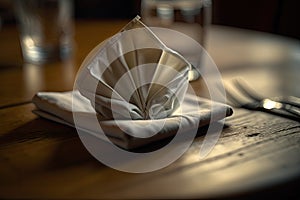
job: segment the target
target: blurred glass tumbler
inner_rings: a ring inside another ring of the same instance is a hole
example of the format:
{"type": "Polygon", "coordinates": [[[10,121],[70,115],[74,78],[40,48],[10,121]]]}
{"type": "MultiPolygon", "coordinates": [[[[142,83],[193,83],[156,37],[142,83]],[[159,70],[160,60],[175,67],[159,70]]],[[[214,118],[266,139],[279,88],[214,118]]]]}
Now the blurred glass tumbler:
{"type": "MultiPolygon", "coordinates": [[[[142,19],[145,23],[147,25],[151,27],[159,27],[166,28],[177,31],[184,34],[193,39],[185,40],[183,36],[179,39],[176,33],[176,38],[172,37],[172,33],[163,31],[159,32],[155,32],[158,36],[166,45],[180,53],[189,61],[193,64],[193,60],[200,60],[203,52],[200,48],[195,48],[195,45],[189,45],[191,40],[195,41],[199,44],[205,49],[206,47],[206,38],[208,26],[211,24],[211,10],[212,4],[211,0],[142,0],[141,7],[141,13],[142,19]]],[[[199,79],[200,75],[194,67],[190,72],[190,81],[194,80],[199,79]]]]}
{"type": "Polygon", "coordinates": [[[24,60],[27,62],[41,64],[64,59],[69,57],[72,53],[73,47],[73,5],[71,0],[15,0],[15,11],[19,23],[20,39],[21,46],[24,60]]]}

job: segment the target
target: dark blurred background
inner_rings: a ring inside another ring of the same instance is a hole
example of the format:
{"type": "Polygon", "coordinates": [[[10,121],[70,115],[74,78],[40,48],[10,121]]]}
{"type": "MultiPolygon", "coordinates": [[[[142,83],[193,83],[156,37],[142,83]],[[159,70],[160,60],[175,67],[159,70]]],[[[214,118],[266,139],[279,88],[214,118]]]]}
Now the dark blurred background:
{"type": "Polygon", "coordinates": [[[267,32],[283,35],[293,37],[300,39],[300,25],[299,21],[300,17],[300,11],[299,13],[300,4],[298,0],[213,0],[213,23],[218,24],[250,29],[267,32]]]}
{"type": "MultiPolygon", "coordinates": [[[[212,22],[214,24],[230,26],[255,30],[278,34],[295,38],[300,39],[300,25],[299,21],[300,17],[300,1],[296,0],[212,0],[213,4],[212,11],[213,11],[212,22]]],[[[76,19],[128,19],[132,18],[138,14],[140,14],[140,8],[141,0],[74,0],[74,8],[75,12],[74,14],[76,19]]],[[[13,1],[9,0],[0,0],[0,14],[2,27],[3,26],[8,23],[15,23],[11,5],[13,1]]]]}

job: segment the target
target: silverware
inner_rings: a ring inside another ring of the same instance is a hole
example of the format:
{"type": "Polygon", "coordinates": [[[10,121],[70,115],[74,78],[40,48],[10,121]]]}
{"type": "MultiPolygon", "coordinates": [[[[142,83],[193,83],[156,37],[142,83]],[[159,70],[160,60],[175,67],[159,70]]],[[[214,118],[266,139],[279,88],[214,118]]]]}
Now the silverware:
{"type": "Polygon", "coordinates": [[[263,97],[256,92],[242,79],[234,79],[230,84],[226,84],[225,88],[227,99],[232,106],[244,108],[251,110],[257,110],[266,112],[278,115],[299,121],[300,119],[300,98],[294,96],[290,96],[282,97],[284,96],[268,98],[263,97]]]}

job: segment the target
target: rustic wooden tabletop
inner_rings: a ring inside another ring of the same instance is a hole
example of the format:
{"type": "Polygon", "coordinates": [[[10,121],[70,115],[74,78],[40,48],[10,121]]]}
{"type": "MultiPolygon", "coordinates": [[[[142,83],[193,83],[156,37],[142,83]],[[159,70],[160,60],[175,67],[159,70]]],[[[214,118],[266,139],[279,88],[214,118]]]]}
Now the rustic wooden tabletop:
{"type": "MultiPolygon", "coordinates": [[[[17,28],[13,26],[4,27],[0,32],[0,143],[0,198],[8,199],[13,198],[63,199],[134,198],[196,198],[249,197],[266,196],[299,197],[300,169],[300,122],[261,112],[234,108],[234,114],[226,119],[225,126],[216,145],[206,158],[200,159],[198,152],[205,135],[197,136],[192,145],[182,157],[167,167],[157,171],[143,174],[134,174],[122,172],[109,168],[98,161],[86,150],[73,128],[38,117],[31,112],[35,108],[30,100],[37,91],[67,91],[72,90],[75,77],[78,69],[85,56],[99,43],[115,33],[127,23],[127,21],[79,21],[75,23],[76,36],[75,34],[76,48],[74,57],[64,62],[58,62],[41,66],[23,63],[18,38],[17,28]]],[[[300,97],[300,91],[298,83],[300,76],[300,42],[292,39],[258,32],[219,26],[212,26],[208,38],[208,51],[218,66],[225,81],[236,76],[242,76],[261,92],[267,95],[292,94],[300,97]]],[[[200,91],[204,90],[202,79],[192,83],[200,91]]]]}

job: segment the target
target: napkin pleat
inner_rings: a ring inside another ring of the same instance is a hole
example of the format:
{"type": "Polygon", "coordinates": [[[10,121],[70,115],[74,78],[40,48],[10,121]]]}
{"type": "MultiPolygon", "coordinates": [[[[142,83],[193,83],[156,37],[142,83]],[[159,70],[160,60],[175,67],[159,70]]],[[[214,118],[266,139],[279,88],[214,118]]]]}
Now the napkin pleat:
{"type": "Polygon", "coordinates": [[[109,140],[124,149],[132,149],[140,147],[153,142],[162,140],[175,135],[179,129],[189,135],[189,131],[207,125],[212,122],[220,120],[232,114],[232,108],[229,106],[224,104],[213,102],[207,99],[201,98],[191,94],[187,94],[183,102],[184,112],[174,112],[172,116],[164,119],[146,120],[107,120],[97,113],[95,111],[89,100],[77,91],[72,91],[68,92],[40,92],[35,95],[32,100],[37,109],[33,110],[34,113],[41,117],[76,128],[89,134],[91,134],[100,139],[105,141],[109,140]],[[162,123],[164,124],[156,135],[146,138],[139,138],[140,133],[149,134],[153,133],[162,123]],[[79,123],[75,125],[73,115],[75,113],[79,123]],[[98,123],[95,125],[93,118],[98,118],[98,123]],[[105,132],[106,137],[103,137],[99,132],[105,132]],[[195,101],[199,105],[195,108],[195,101]],[[214,119],[210,119],[213,114],[214,119]],[[211,109],[213,105],[215,109],[211,109]],[[98,130],[100,126],[102,130],[98,130]]]}

